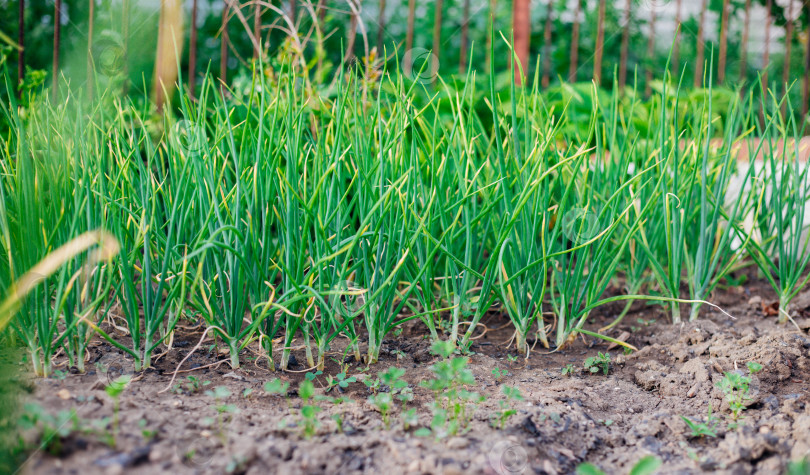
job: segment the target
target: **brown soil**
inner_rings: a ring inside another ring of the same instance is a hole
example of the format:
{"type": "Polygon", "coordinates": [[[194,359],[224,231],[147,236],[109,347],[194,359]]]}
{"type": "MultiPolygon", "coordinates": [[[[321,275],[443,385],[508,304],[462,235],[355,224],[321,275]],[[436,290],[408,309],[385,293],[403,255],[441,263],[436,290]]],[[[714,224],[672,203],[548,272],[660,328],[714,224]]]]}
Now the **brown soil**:
{"type": "MultiPolygon", "coordinates": [[[[659,308],[638,303],[612,336],[631,331],[629,342],[641,350],[629,355],[612,348],[611,374],[585,374],[581,369],[585,358],[608,350],[607,342],[581,338],[567,350],[551,354],[535,349],[529,358],[510,362],[509,326],[495,315],[486,323],[490,330],[474,344],[470,365],[477,384],[470,389],[485,394],[488,399],[476,407],[470,427],[463,434],[438,440],[405,431],[397,413],[392,418],[391,429],[385,431],[380,414],[367,402],[368,390],[360,381],[349,386],[345,394],[355,402],[338,405],[322,402],[317,435],[305,440],[297,423],[301,400],[295,394],[285,398],[264,394],[263,383],[278,376],[295,388],[303,373],[273,373],[255,361],[247,361],[242,369],[232,371],[227,365],[199,368],[218,360],[199,349],[183,366],[198,370],[178,375],[178,382],[190,374],[209,385],[193,393],[165,391],[174,370],[201,336],[191,331],[176,338],[177,347],[129,386],[121,397],[120,432],[115,449],[104,443],[96,431],[75,431],[63,441],[59,457],[38,450],[24,466],[29,473],[225,473],[467,473],[572,473],[585,460],[610,473],[626,473],[639,458],[652,454],[663,460],[661,473],[783,473],[789,461],[810,455],[810,318],[799,309],[798,326],[777,324],[757,298],[769,303],[773,296],[760,284],[728,291],[713,299],[737,317],[736,321],[705,308],[702,320],[673,327],[659,308]],[[759,362],[765,369],[753,378],[750,400],[739,429],[729,430],[730,412],[717,385],[725,371],[744,371],[749,360],[759,362]],[[502,430],[491,427],[490,419],[503,398],[499,384],[518,387],[526,400],[512,404],[517,411],[502,430]],[[720,420],[716,438],[694,438],[681,416],[704,421],[710,405],[720,420]],[[220,431],[214,400],[204,390],[225,385],[233,394],[225,400],[239,411],[226,414],[220,431]],[[578,371],[573,377],[564,377],[560,369],[571,363],[578,371]],[[344,432],[339,434],[332,416],[342,412],[344,432]],[[492,373],[494,368],[510,371],[498,382],[492,373]]],[[[102,389],[107,376],[92,373],[92,364],[88,375],[69,374],[63,379],[35,380],[34,400],[52,413],[75,407],[84,426],[113,413],[113,403],[102,389]]],[[[433,395],[418,384],[431,377],[431,356],[421,328],[413,326],[385,344],[381,361],[368,372],[375,373],[392,365],[403,368],[417,398],[406,406],[417,409],[422,426],[429,425],[433,395]]],[[[92,350],[100,366],[127,365],[126,358],[101,343],[92,350]]],[[[610,305],[595,312],[593,329],[614,317],[622,306],[610,305]]],[[[324,375],[317,378],[316,387],[326,386],[325,375],[340,372],[336,362],[329,361],[324,375]]],[[[364,375],[365,365],[351,362],[349,374],[364,375]]],[[[297,351],[297,361],[305,361],[303,351],[297,351]]]]}

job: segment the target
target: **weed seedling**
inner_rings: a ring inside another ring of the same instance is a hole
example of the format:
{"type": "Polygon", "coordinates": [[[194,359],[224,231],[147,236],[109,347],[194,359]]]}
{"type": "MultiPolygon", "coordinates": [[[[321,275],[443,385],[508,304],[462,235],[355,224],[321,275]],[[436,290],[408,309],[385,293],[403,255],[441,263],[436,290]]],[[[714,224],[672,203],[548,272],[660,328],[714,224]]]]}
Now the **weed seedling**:
{"type": "MultiPolygon", "coordinates": [[[[344,416],[343,412],[337,412],[331,416],[335,422],[337,426],[337,430],[340,434],[344,432],[344,416]]],[[[336,406],[343,404],[353,402],[350,398],[343,396],[339,396],[341,397],[330,398],[332,403],[336,406]]]]}
{"type": "MultiPolygon", "coordinates": [[[[723,379],[718,384],[718,386],[724,394],[732,414],[733,421],[738,421],[742,412],[745,408],[747,402],[752,398],[749,394],[751,380],[751,376],[745,376],[739,372],[726,372],[723,379]]],[[[747,366],[751,375],[755,374],[762,370],[762,365],[755,362],[748,362],[747,366]]]]}
{"type": "Polygon", "coordinates": [[[151,441],[157,434],[157,430],[150,430],[146,428],[148,422],[144,419],[140,419],[138,422],[138,426],[141,431],[141,434],[145,442],[151,441]]]}
{"type": "Polygon", "coordinates": [[[492,370],[492,374],[494,375],[496,381],[500,381],[502,378],[506,377],[509,373],[509,371],[505,369],[503,370],[498,369],[500,368],[496,368],[492,370]]]}
{"type": "Polygon", "coordinates": [[[302,400],[302,406],[300,412],[301,419],[299,425],[302,429],[305,438],[311,438],[316,432],[318,425],[317,415],[321,410],[321,408],[309,403],[314,397],[315,388],[311,380],[307,379],[299,384],[298,393],[302,400]]]}
{"type": "Polygon", "coordinates": [[[718,437],[715,431],[719,422],[718,418],[712,415],[712,408],[710,404],[707,417],[705,422],[695,422],[684,416],[680,416],[692,431],[691,436],[701,438],[706,436],[713,437],[718,437]]]}
{"type": "Polygon", "coordinates": [[[105,387],[105,391],[113,400],[114,407],[113,412],[112,432],[110,438],[112,447],[114,448],[116,444],[116,438],[118,430],[119,410],[120,403],[119,399],[124,390],[131,380],[131,375],[121,375],[105,387]]]}
{"type": "Polygon", "coordinates": [[[372,394],[375,394],[380,390],[381,382],[379,378],[372,378],[368,377],[363,380],[363,382],[367,388],[372,394]]]}
{"type": "Polygon", "coordinates": [[[233,405],[228,404],[224,404],[223,400],[231,396],[230,390],[223,386],[219,386],[211,390],[205,392],[206,395],[215,399],[215,408],[217,412],[217,418],[218,432],[224,446],[226,442],[224,427],[224,413],[233,413],[237,412],[237,408],[233,405]]]}
{"type": "Polygon", "coordinates": [[[419,421],[417,413],[415,408],[411,408],[402,414],[402,419],[405,431],[418,425],[419,421]]]}
{"type": "Polygon", "coordinates": [[[477,393],[465,390],[463,386],[475,384],[475,380],[471,371],[467,367],[468,357],[458,357],[450,358],[454,351],[453,345],[446,342],[435,342],[431,351],[444,358],[431,367],[436,378],[423,382],[421,385],[433,391],[435,397],[433,422],[431,426],[436,436],[455,435],[466,428],[469,421],[468,416],[468,405],[474,406],[483,401],[483,397],[477,393]]]}
{"type": "Polygon", "coordinates": [[[186,377],[186,382],[177,384],[173,389],[174,392],[179,394],[185,392],[189,394],[193,394],[200,390],[203,387],[210,385],[212,383],[209,381],[205,381],[201,382],[197,377],[191,375],[186,377]]]}
{"type": "Polygon", "coordinates": [[[386,429],[388,430],[390,418],[389,419],[390,412],[393,406],[393,399],[390,393],[381,392],[369,397],[369,402],[377,408],[380,412],[386,429]]]}
{"type": "Polygon", "coordinates": [[[604,375],[608,375],[610,370],[610,356],[608,353],[604,353],[599,352],[597,356],[587,358],[584,363],[585,370],[593,374],[597,373],[601,370],[604,374],[604,375]]]}
{"type": "Polygon", "coordinates": [[[80,429],[80,424],[78,416],[74,408],[69,411],[61,411],[54,417],[46,411],[40,405],[32,403],[25,403],[19,422],[20,429],[32,429],[36,428],[40,431],[38,447],[45,450],[52,455],[59,455],[62,450],[62,440],[68,437],[72,433],[80,429]]]}
{"type": "Polygon", "coordinates": [[[510,416],[515,415],[517,411],[511,407],[510,401],[520,401],[524,400],[520,392],[517,388],[506,386],[505,385],[500,387],[505,399],[499,400],[499,410],[497,414],[497,418],[493,421],[493,425],[498,427],[500,430],[504,428],[507,420],[510,416]]]}
{"type": "MultiPolygon", "coordinates": [[[[657,472],[662,463],[660,459],[651,455],[643,457],[629,470],[629,475],[651,475],[657,472]]],[[[594,465],[589,463],[583,463],[576,467],[576,475],[605,475],[605,472],[594,465]]]]}
{"type": "Polygon", "coordinates": [[[283,396],[286,398],[289,388],[289,382],[283,382],[278,378],[276,378],[264,384],[264,389],[266,393],[283,396]]]}
{"type": "Polygon", "coordinates": [[[331,375],[327,376],[327,387],[326,392],[328,393],[337,386],[340,390],[345,390],[350,383],[356,382],[356,378],[354,376],[348,377],[345,372],[342,372],[337,374],[334,378],[331,375]]]}
{"type": "Polygon", "coordinates": [[[405,370],[397,367],[392,367],[385,371],[378,373],[379,381],[384,385],[388,386],[393,394],[402,402],[408,402],[413,400],[413,392],[406,381],[401,379],[405,374],[405,370]]]}
{"type": "Polygon", "coordinates": [[[567,364],[566,366],[561,369],[561,374],[564,376],[570,377],[574,375],[576,371],[575,368],[572,364],[567,364]]]}

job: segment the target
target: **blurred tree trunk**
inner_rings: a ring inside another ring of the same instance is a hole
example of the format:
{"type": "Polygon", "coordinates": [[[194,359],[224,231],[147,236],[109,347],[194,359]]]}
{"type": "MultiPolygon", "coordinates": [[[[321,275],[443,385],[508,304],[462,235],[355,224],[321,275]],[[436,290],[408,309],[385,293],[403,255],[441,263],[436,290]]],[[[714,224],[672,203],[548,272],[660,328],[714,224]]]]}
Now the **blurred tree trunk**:
{"type": "Polygon", "coordinates": [[[602,66],[604,39],[604,28],[606,4],[606,0],[599,0],[598,20],[596,41],[594,53],[595,55],[594,64],[593,79],[597,85],[601,85],[602,66]]]}
{"type": "Polygon", "coordinates": [[[707,7],[707,0],[702,0],[699,21],[696,47],[697,47],[694,79],[693,84],[695,88],[699,88],[703,83],[703,79],[705,55],[705,43],[704,39],[705,35],[705,19],[707,7]]]}
{"type": "Polygon", "coordinates": [[[406,34],[406,52],[413,49],[414,25],[415,19],[415,10],[416,4],[415,0],[409,0],[408,9],[407,29],[406,34]]]}
{"type": "Polygon", "coordinates": [[[516,84],[520,85],[528,74],[528,59],[530,47],[530,36],[531,32],[530,17],[530,0],[513,0],[513,15],[514,55],[512,59],[516,56],[519,63],[514,65],[515,79],[516,84]]]}
{"type": "Polygon", "coordinates": [[[628,61],[629,39],[631,12],[631,0],[626,0],[623,16],[624,23],[622,31],[621,54],[620,60],[619,81],[619,89],[622,90],[625,88],[627,80],[627,65],[628,61]]]}
{"type": "Polygon", "coordinates": [[[542,87],[545,89],[549,87],[551,70],[552,36],[552,32],[553,24],[552,20],[553,14],[553,8],[554,0],[548,0],[547,7],[547,12],[544,30],[544,61],[542,81],[542,87]]]}
{"type": "Polygon", "coordinates": [[[89,3],[88,37],[87,66],[88,97],[92,99],[94,92],[94,70],[92,49],[94,32],[94,20],[95,0],[90,0],[89,3]]]}
{"type": "Polygon", "coordinates": [[[254,45],[254,52],[253,56],[254,62],[258,62],[261,55],[261,28],[262,24],[261,19],[262,12],[261,9],[261,5],[258,3],[254,3],[254,15],[253,34],[257,41],[257,44],[254,45]]]}
{"type": "Polygon", "coordinates": [[[344,63],[348,64],[354,57],[354,50],[358,23],[358,17],[357,12],[360,12],[361,0],[348,0],[356,4],[356,10],[352,9],[349,31],[347,41],[347,47],[344,59],[344,63]]]}
{"type": "Polygon", "coordinates": [[[680,75],[680,63],[679,65],[680,47],[679,45],[681,37],[682,17],[682,0],[676,0],[676,16],[675,20],[676,24],[676,36],[674,40],[672,59],[673,70],[677,79],[680,75]]]}
{"type": "MultiPolygon", "coordinates": [[[[806,30],[807,35],[805,47],[805,56],[803,88],[803,94],[802,117],[806,119],[810,105],[810,74],[807,73],[810,72],[810,25],[807,25],[806,30]]],[[[805,2],[805,17],[810,24],[810,0],[805,2]]]]}
{"type": "Polygon", "coordinates": [[[655,34],[656,12],[654,8],[651,9],[651,15],[649,25],[648,41],[647,48],[647,60],[645,80],[645,95],[648,99],[652,94],[652,89],[651,84],[653,79],[652,58],[654,58],[655,48],[655,34]]]}
{"type": "Polygon", "coordinates": [[[785,87],[785,91],[787,94],[787,86],[790,80],[790,73],[792,45],[794,34],[793,13],[794,15],[793,4],[793,0],[788,0],[788,13],[786,19],[785,44],[785,58],[783,67],[782,82],[782,86],[785,87]]]}
{"type": "Polygon", "coordinates": [[[61,0],[56,0],[54,8],[54,24],[53,47],[52,83],[52,99],[55,103],[58,98],[58,87],[59,65],[60,56],[59,55],[61,39],[61,8],[62,4],[61,0]]]}
{"type": "Polygon", "coordinates": [[[729,20],[729,0],[723,0],[721,16],[719,55],[718,64],[718,70],[717,79],[719,84],[724,84],[726,74],[727,56],[728,30],[729,20]]]}
{"type": "Polygon", "coordinates": [[[571,38],[568,81],[574,84],[577,80],[578,58],[578,50],[580,31],[580,23],[579,23],[581,11],[581,0],[576,0],[575,12],[571,38]]]}
{"type": "Polygon", "coordinates": [[[766,93],[769,85],[769,76],[768,71],[770,59],[770,33],[772,18],[771,20],[772,8],[772,0],[766,0],[765,34],[763,49],[762,80],[762,88],[766,93]]]}
{"type": "Polygon", "coordinates": [[[188,93],[193,97],[196,90],[196,74],[197,52],[198,30],[197,24],[198,8],[198,0],[193,0],[190,22],[190,36],[189,53],[188,76],[188,93]]]}
{"type": "MultiPolygon", "coordinates": [[[[442,21],[443,5],[443,0],[436,0],[435,8],[434,23],[432,55],[439,61],[440,59],[439,53],[441,46],[442,21]]],[[[432,83],[436,84],[436,75],[433,75],[432,83]]]]}
{"type": "Polygon", "coordinates": [[[485,67],[488,75],[490,73],[493,59],[492,57],[492,47],[494,39],[493,37],[494,31],[494,26],[497,4],[497,0],[489,0],[489,23],[487,26],[487,36],[485,56],[485,67]]]}
{"type": "Polygon", "coordinates": [[[459,56],[459,74],[464,76],[467,66],[467,53],[469,38],[469,24],[470,4],[470,0],[464,0],[463,7],[463,19],[461,27],[461,40],[459,56]]]}
{"type": "Polygon", "coordinates": [[[740,58],[740,82],[745,82],[747,78],[747,56],[750,28],[750,16],[751,0],[746,0],[744,11],[744,22],[741,45],[740,58]]]}
{"type": "Polygon", "coordinates": [[[378,56],[382,58],[383,52],[383,47],[385,30],[386,22],[385,12],[386,4],[386,0],[380,0],[379,4],[378,25],[377,40],[377,44],[378,56]]]}
{"type": "Polygon", "coordinates": [[[223,6],[221,22],[221,32],[220,55],[220,71],[219,78],[222,84],[226,83],[227,79],[228,48],[229,38],[227,27],[229,11],[229,0],[225,0],[223,6]]]}
{"type": "Polygon", "coordinates": [[[24,32],[25,26],[25,4],[24,0],[19,0],[18,21],[18,46],[17,55],[18,63],[17,88],[16,93],[18,100],[21,96],[21,87],[24,81],[25,69],[25,36],[24,32]]]}
{"type": "Polygon", "coordinates": [[[183,36],[182,25],[182,0],[161,0],[158,41],[152,96],[155,102],[158,111],[162,111],[165,104],[171,96],[175,88],[179,73],[178,68],[178,56],[182,57],[183,36]]]}

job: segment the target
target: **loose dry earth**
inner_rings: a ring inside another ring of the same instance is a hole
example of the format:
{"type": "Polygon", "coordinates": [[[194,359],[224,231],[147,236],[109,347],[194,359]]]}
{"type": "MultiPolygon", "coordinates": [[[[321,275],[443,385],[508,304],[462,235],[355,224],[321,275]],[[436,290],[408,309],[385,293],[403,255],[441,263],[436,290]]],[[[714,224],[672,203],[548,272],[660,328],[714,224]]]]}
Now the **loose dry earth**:
{"type": "MultiPolygon", "coordinates": [[[[774,296],[759,282],[714,296],[712,300],[727,309],[736,320],[707,309],[699,321],[672,327],[659,308],[638,303],[612,335],[631,332],[629,342],[641,350],[627,356],[619,349],[611,349],[612,364],[609,376],[584,374],[581,369],[585,358],[607,350],[607,342],[583,338],[565,351],[549,354],[537,346],[529,358],[510,362],[509,325],[495,313],[486,323],[489,330],[474,344],[470,365],[476,380],[475,389],[489,399],[477,407],[468,432],[441,440],[416,436],[394,415],[391,430],[385,430],[379,413],[367,402],[368,390],[361,382],[350,384],[345,393],[355,402],[339,405],[323,402],[318,434],[307,441],[296,424],[300,400],[295,394],[286,399],[264,394],[263,383],[278,376],[296,388],[304,373],[271,373],[261,361],[250,361],[234,372],[224,363],[203,369],[218,359],[200,349],[185,363],[177,382],[191,374],[208,385],[196,392],[166,390],[174,370],[200,338],[201,332],[188,331],[175,339],[175,349],[135,380],[121,397],[120,432],[115,450],[90,430],[75,432],[62,441],[61,454],[34,453],[24,467],[29,473],[226,473],[463,473],[525,473],[554,474],[571,473],[585,460],[610,473],[626,473],[639,458],[652,453],[663,461],[661,473],[783,473],[788,462],[810,454],[810,299],[800,296],[796,324],[777,325],[767,306],[774,296]],[[752,381],[750,401],[740,429],[729,431],[730,413],[717,384],[725,371],[744,370],[750,360],[765,367],[752,381]],[[525,397],[503,430],[493,429],[489,421],[503,397],[498,384],[518,387],[525,397]],[[694,438],[681,416],[704,421],[710,405],[721,420],[716,438],[694,438]],[[220,431],[214,399],[203,392],[216,386],[227,386],[232,394],[224,402],[239,409],[226,415],[220,431]],[[332,416],[342,412],[345,432],[339,434],[332,416]],[[579,369],[573,377],[564,377],[560,370],[569,363],[579,369]],[[510,371],[501,381],[494,380],[493,368],[510,371]]],[[[108,375],[92,372],[34,381],[33,399],[52,413],[75,407],[83,425],[91,428],[93,420],[113,416],[113,403],[102,389],[108,375]]],[[[421,425],[429,425],[433,395],[418,384],[431,377],[430,364],[434,361],[420,327],[414,326],[386,343],[381,363],[368,371],[373,374],[392,365],[408,370],[404,378],[413,386],[416,399],[407,406],[417,408],[421,425]]],[[[100,343],[92,349],[98,367],[127,366],[127,360],[108,345],[100,343]]],[[[621,310],[620,305],[603,307],[594,316],[594,330],[621,310]]],[[[325,375],[339,372],[338,364],[330,360],[324,375],[316,378],[316,387],[326,386],[325,375]]],[[[362,375],[366,365],[351,361],[349,373],[362,375]]],[[[305,361],[303,350],[297,352],[297,362],[305,361]]]]}

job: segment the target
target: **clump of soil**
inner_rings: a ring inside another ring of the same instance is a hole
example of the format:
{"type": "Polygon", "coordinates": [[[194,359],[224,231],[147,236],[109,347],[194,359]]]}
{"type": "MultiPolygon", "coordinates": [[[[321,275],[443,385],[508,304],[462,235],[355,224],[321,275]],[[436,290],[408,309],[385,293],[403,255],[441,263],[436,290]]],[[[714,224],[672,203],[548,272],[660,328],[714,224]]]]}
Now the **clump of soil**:
{"type": "MultiPolygon", "coordinates": [[[[304,373],[273,373],[259,359],[233,371],[214,356],[196,352],[182,368],[195,370],[178,376],[179,389],[165,391],[172,373],[200,336],[197,332],[178,336],[176,349],[159,359],[153,368],[136,377],[120,398],[120,429],[114,449],[95,431],[74,431],[62,441],[59,455],[36,451],[25,466],[32,473],[363,473],[439,473],[443,474],[572,473],[585,460],[610,473],[627,473],[634,463],[648,454],[660,458],[667,473],[783,473],[789,461],[810,455],[810,318],[800,315],[795,325],[778,325],[755,299],[749,301],[752,287],[716,297],[736,319],[704,309],[703,319],[673,327],[658,308],[640,304],[611,335],[630,332],[629,342],[641,350],[630,354],[612,348],[610,375],[582,372],[584,358],[609,350],[606,341],[582,338],[564,351],[549,354],[536,347],[527,360],[513,357],[508,326],[497,315],[485,324],[491,329],[475,342],[469,365],[476,383],[467,389],[484,394],[488,399],[476,407],[467,431],[441,440],[414,435],[414,427],[405,430],[397,409],[387,430],[378,411],[367,401],[369,393],[361,378],[394,365],[407,370],[404,379],[412,386],[415,398],[405,408],[416,408],[421,428],[430,425],[433,394],[418,384],[432,377],[430,364],[434,361],[420,327],[407,328],[396,340],[386,341],[381,362],[370,369],[351,361],[348,372],[359,379],[339,394],[352,400],[341,405],[321,401],[316,434],[307,440],[297,422],[301,400],[293,393],[304,373]],[[752,379],[749,399],[738,428],[729,428],[730,410],[718,385],[725,372],[743,371],[751,360],[764,366],[752,379]],[[525,400],[509,404],[517,411],[500,430],[490,423],[504,397],[500,385],[518,387],[525,400]],[[719,421],[715,437],[694,438],[682,417],[705,422],[710,406],[719,421]],[[264,383],[277,377],[291,384],[288,398],[265,394],[264,383]],[[227,387],[231,395],[218,400],[204,391],[220,386],[227,387]],[[577,369],[572,377],[564,376],[560,370],[570,364],[577,369]],[[491,371],[496,368],[509,374],[497,379],[491,371]],[[343,422],[342,432],[338,430],[337,415],[343,422]]],[[[67,375],[62,379],[35,380],[34,400],[51,413],[74,407],[84,428],[113,413],[113,402],[102,390],[110,375],[92,372],[67,375]]],[[[101,343],[93,349],[100,366],[126,368],[126,358],[101,343]]],[[[326,375],[340,372],[338,350],[324,373],[314,380],[316,388],[326,387],[326,375]]],[[[609,322],[621,308],[602,308],[604,322],[609,322]]],[[[767,291],[755,286],[752,291],[768,301],[767,291]]]]}

